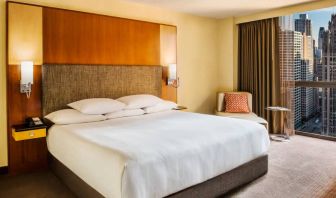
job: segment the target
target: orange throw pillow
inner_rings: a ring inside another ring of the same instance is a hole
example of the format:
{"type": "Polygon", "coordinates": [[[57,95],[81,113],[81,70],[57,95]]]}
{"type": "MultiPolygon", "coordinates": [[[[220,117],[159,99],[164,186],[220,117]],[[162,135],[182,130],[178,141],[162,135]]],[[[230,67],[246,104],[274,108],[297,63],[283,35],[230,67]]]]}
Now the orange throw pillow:
{"type": "Polygon", "coordinates": [[[247,94],[241,94],[237,93],[234,94],[226,93],[224,97],[225,99],[225,112],[232,113],[249,113],[248,101],[247,94]]]}

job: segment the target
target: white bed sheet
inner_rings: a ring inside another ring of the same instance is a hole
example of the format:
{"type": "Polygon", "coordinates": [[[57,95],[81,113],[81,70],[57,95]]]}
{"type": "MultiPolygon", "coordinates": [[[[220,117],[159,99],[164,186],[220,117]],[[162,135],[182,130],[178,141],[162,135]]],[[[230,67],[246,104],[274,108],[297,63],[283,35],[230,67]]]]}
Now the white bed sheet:
{"type": "Polygon", "coordinates": [[[49,152],[88,184],[106,197],[140,198],[163,197],[202,182],[226,172],[267,153],[270,144],[267,130],[262,125],[249,121],[237,119],[177,111],[163,112],[133,117],[121,118],[91,123],[64,125],[53,125],[48,132],[47,141],[49,152]]]}

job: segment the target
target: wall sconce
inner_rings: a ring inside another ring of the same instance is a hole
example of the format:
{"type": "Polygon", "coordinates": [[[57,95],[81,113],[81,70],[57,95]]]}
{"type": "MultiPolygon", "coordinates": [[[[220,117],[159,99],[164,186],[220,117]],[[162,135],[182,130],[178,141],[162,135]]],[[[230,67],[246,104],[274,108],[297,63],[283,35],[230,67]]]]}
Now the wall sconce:
{"type": "Polygon", "coordinates": [[[169,64],[168,66],[168,70],[167,85],[170,85],[176,88],[180,85],[178,85],[178,80],[176,70],[177,72],[176,68],[176,64],[175,63],[173,64],[169,64]]]}
{"type": "Polygon", "coordinates": [[[20,88],[20,92],[26,94],[28,99],[30,98],[32,87],[31,87],[33,83],[33,66],[34,66],[32,61],[22,61],[21,64],[21,75],[20,88]]]}

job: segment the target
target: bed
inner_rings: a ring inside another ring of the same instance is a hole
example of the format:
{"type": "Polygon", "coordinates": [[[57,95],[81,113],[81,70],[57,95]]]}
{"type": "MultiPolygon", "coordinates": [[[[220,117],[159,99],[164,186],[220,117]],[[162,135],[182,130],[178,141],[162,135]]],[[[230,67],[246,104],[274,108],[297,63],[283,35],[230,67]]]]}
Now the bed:
{"type": "Polygon", "coordinates": [[[171,111],[90,123],[65,125],[55,125],[49,128],[47,142],[50,153],[84,181],[105,197],[127,197],[131,198],[142,197],[163,197],[208,180],[259,157],[266,155],[269,145],[269,139],[266,131],[263,126],[249,122],[243,122],[239,120],[171,110],[171,111]]]}
{"type": "MultiPolygon", "coordinates": [[[[261,125],[248,121],[172,110],[170,111],[89,123],[62,125],[54,125],[48,129],[47,143],[50,156],[50,166],[57,176],[73,191],[80,197],[121,197],[126,198],[149,197],[216,197],[261,176],[267,172],[268,164],[267,153],[270,142],[266,129],[261,125]]],[[[74,82],[80,83],[87,80],[88,75],[84,67],[72,67],[70,71],[67,66],[53,66],[43,66],[43,110],[44,114],[63,108],[67,102],[94,96],[76,89],[74,82]],[[68,78],[72,80],[71,86],[67,86],[68,78]],[[57,85],[57,89],[48,87],[57,85]],[[62,93],[72,93],[67,95],[62,93]]],[[[90,67],[90,77],[96,79],[108,70],[106,67],[104,72],[90,67]]],[[[156,93],[157,88],[149,86],[141,86],[138,91],[142,93],[156,93]]],[[[124,90],[109,90],[108,94],[117,95],[127,95],[130,89],[124,90]]],[[[147,76],[152,76],[155,82],[157,74],[162,71],[149,68],[147,76]]],[[[106,90],[102,90],[95,93],[94,97],[106,97],[106,90]]],[[[161,78],[155,84],[160,86],[161,78]]],[[[142,67],[140,74],[145,73],[142,67]]],[[[138,90],[131,90],[132,94],[138,90]]],[[[137,69],[133,68],[132,74],[137,69]]],[[[121,82],[129,85],[129,82],[121,82]]]]}

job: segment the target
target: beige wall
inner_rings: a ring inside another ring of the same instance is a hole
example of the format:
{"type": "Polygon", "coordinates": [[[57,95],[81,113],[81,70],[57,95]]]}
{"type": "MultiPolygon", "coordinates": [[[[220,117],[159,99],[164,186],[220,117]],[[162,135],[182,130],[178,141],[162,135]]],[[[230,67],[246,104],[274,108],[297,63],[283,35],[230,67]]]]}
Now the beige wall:
{"type": "Polygon", "coordinates": [[[237,57],[236,53],[237,45],[237,36],[236,38],[237,31],[237,27],[234,20],[234,16],[218,21],[219,30],[218,28],[218,44],[219,44],[218,48],[219,52],[218,70],[219,88],[218,86],[219,91],[233,91],[237,89],[237,67],[233,67],[238,63],[235,57],[237,57]]]}
{"type": "MultiPolygon", "coordinates": [[[[178,90],[178,103],[186,106],[192,111],[204,113],[212,113],[215,106],[215,94],[218,84],[218,70],[217,29],[217,20],[177,13],[157,8],[122,1],[110,0],[97,0],[93,1],[81,0],[71,0],[67,1],[51,0],[29,0],[20,2],[34,3],[47,6],[91,12],[127,18],[136,19],[174,25],[177,25],[177,36],[178,50],[177,55],[178,75],[181,81],[181,84],[178,90]]],[[[7,165],[6,147],[6,131],[5,120],[6,116],[5,95],[5,63],[4,59],[5,55],[5,31],[4,29],[5,13],[4,9],[5,5],[4,0],[1,0],[1,30],[0,34],[1,40],[1,53],[0,57],[1,65],[0,71],[1,79],[1,93],[0,102],[1,106],[0,119],[1,124],[0,133],[0,167],[7,165]]]]}

